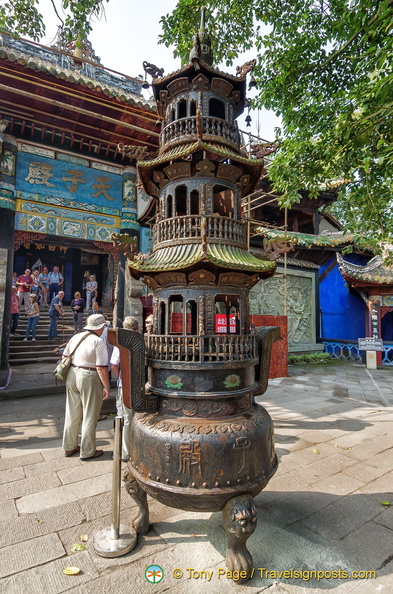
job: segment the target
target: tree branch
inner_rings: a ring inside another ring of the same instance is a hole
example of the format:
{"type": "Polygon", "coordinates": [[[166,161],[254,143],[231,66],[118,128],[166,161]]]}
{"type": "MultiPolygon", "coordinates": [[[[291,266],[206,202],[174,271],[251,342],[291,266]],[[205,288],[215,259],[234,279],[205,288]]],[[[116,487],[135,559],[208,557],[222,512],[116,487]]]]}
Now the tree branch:
{"type": "MultiPolygon", "coordinates": [[[[353,34],[343,46],[337,50],[322,64],[321,68],[323,68],[327,65],[345,50],[358,36],[358,35],[364,31],[364,26],[362,26],[357,32],[353,34]]],[[[365,25],[368,27],[372,25],[379,15],[381,10],[379,6],[376,12],[369,20],[365,25]]],[[[393,4],[393,0],[388,0],[387,5],[387,9],[393,4]]]]}
{"type": "Polygon", "coordinates": [[[52,5],[56,15],[61,22],[64,27],[64,22],[62,18],[60,16],[57,10],[57,8],[55,4],[54,0],[51,0],[51,3],[52,5]]]}

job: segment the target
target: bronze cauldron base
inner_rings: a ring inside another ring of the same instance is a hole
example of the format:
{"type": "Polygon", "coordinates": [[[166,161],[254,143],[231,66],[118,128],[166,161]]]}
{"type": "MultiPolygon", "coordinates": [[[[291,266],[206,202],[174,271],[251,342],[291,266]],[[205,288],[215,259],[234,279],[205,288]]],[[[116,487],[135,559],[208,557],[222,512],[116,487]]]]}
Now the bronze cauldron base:
{"type": "Polygon", "coordinates": [[[274,466],[270,469],[269,474],[251,482],[232,487],[217,489],[192,489],[162,485],[153,481],[145,481],[138,472],[132,467],[131,462],[128,462],[128,477],[132,476],[146,493],[164,505],[185,511],[198,512],[215,512],[222,511],[225,506],[230,499],[238,497],[248,492],[252,497],[256,497],[266,486],[276,471],[278,464],[276,459],[274,466]]]}
{"type": "Polygon", "coordinates": [[[123,474],[126,490],[136,504],[136,512],[131,521],[132,526],[140,535],[148,532],[150,526],[149,521],[149,511],[147,499],[147,493],[160,502],[176,508],[194,512],[211,511],[218,511],[222,510],[223,514],[222,524],[227,536],[226,566],[237,583],[245,582],[252,576],[253,568],[252,558],[246,546],[247,540],[255,530],[258,510],[254,502],[253,497],[263,490],[269,480],[276,470],[277,462],[271,474],[259,483],[252,486],[251,492],[244,492],[234,495],[210,492],[209,496],[205,493],[198,498],[198,494],[180,493],[167,493],[161,484],[160,489],[152,488],[146,484],[142,485],[133,475],[133,471],[129,462],[123,474]]]}
{"type": "Polygon", "coordinates": [[[265,487],[276,471],[278,463],[274,448],[274,434],[272,421],[266,410],[254,402],[245,413],[210,421],[193,417],[191,427],[189,418],[182,417],[174,419],[160,413],[136,413],[132,422],[132,444],[129,461],[123,475],[126,489],[136,504],[136,513],[130,522],[137,532],[143,534],[149,530],[149,514],[147,494],[165,505],[186,511],[199,512],[223,512],[223,526],[227,534],[226,565],[240,583],[251,577],[253,565],[251,556],[246,547],[246,542],[256,528],[257,508],[253,500],[265,487]],[[207,460],[206,468],[200,463],[207,460]]]}

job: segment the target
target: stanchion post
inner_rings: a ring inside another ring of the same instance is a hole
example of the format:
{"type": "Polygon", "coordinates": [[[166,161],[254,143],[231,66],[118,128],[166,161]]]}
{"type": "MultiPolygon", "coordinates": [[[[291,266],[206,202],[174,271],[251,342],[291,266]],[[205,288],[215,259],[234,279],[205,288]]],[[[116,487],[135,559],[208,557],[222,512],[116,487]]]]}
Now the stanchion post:
{"type": "Polygon", "coordinates": [[[121,470],[120,461],[121,463],[122,421],[123,421],[122,417],[116,416],[114,422],[114,438],[113,461],[112,486],[112,514],[111,537],[112,540],[116,540],[119,538],[120,516],[120,487],[121,479],[120,474],[121,470]]]}
{"type": "Polygon", "coordinates": [[[120,505],[121,463],[122,422],[122,417],[116,415],[114,425],[114,438],[113,461],[112,486],[112,509],[111,526],[101,530],[95,535],[93,543],[96,553],[101,556],[106,557],[118,557],[126,554],[135,547],[137,540],[137,534],[134,529],[124,525],[120,525],[120,505]]]}

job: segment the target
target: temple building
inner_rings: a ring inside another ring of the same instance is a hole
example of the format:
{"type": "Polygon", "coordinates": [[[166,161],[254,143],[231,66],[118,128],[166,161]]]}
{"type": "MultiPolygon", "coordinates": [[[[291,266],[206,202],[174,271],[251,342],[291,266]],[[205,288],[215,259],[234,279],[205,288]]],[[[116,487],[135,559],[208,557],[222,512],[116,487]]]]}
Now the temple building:
{"type": "Polygon", "coordinates": [[[377,364],[393,364],[393,267],[385,264],[381,256],[376,256],[364,265],[354,264],[344,259],[341,255],[337,253],[337,258],[341,275],[350,288],[360,296],[363,302],[364,337],[369,337],[382,339],[385,346],[382,354],[378,353],[377,364]]]}
{"type": "Polygon", "coordinates": [[[141,89],[143,82],[104,68],[88,43],[77,49],[74,44],[47,47],[3,34],[0,49],[0,223],[0,276],[1,280],[0,304],[1,369],[7,368],[10,298],[13,271],[20,275],[27,268],[58,265],[65,280],[65,304],[69,303],[75,291],[81,289],[85,273],[96,275],[99,287],[99,303],[104,306],[113,304],[117,268],[118,254],[110,239],[111,233],[124,231],[137,238],[141,249],[146,251],[146,234],[140,232],[137,216],[147,209],[149,198],[136,185],[135,159],[119,152],[118,143],[131,142],[144,154],[157,151],[159,134],[155,106],[144,99],[141,89]]]}

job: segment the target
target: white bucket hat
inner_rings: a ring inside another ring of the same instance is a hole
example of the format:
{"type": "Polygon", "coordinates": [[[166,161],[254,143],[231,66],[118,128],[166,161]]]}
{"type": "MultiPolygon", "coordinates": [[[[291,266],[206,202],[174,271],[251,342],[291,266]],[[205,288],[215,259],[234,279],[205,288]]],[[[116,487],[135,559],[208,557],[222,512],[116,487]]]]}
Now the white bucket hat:
{"type": "Polygon", "coordinates": [[[83,328],[86,330],[98,330],[106,326],[110,325],[110,324],[105,318],[102,314],[93,314],[88,317],[86,322],[87,322],[85,327],[83,328]]]}

